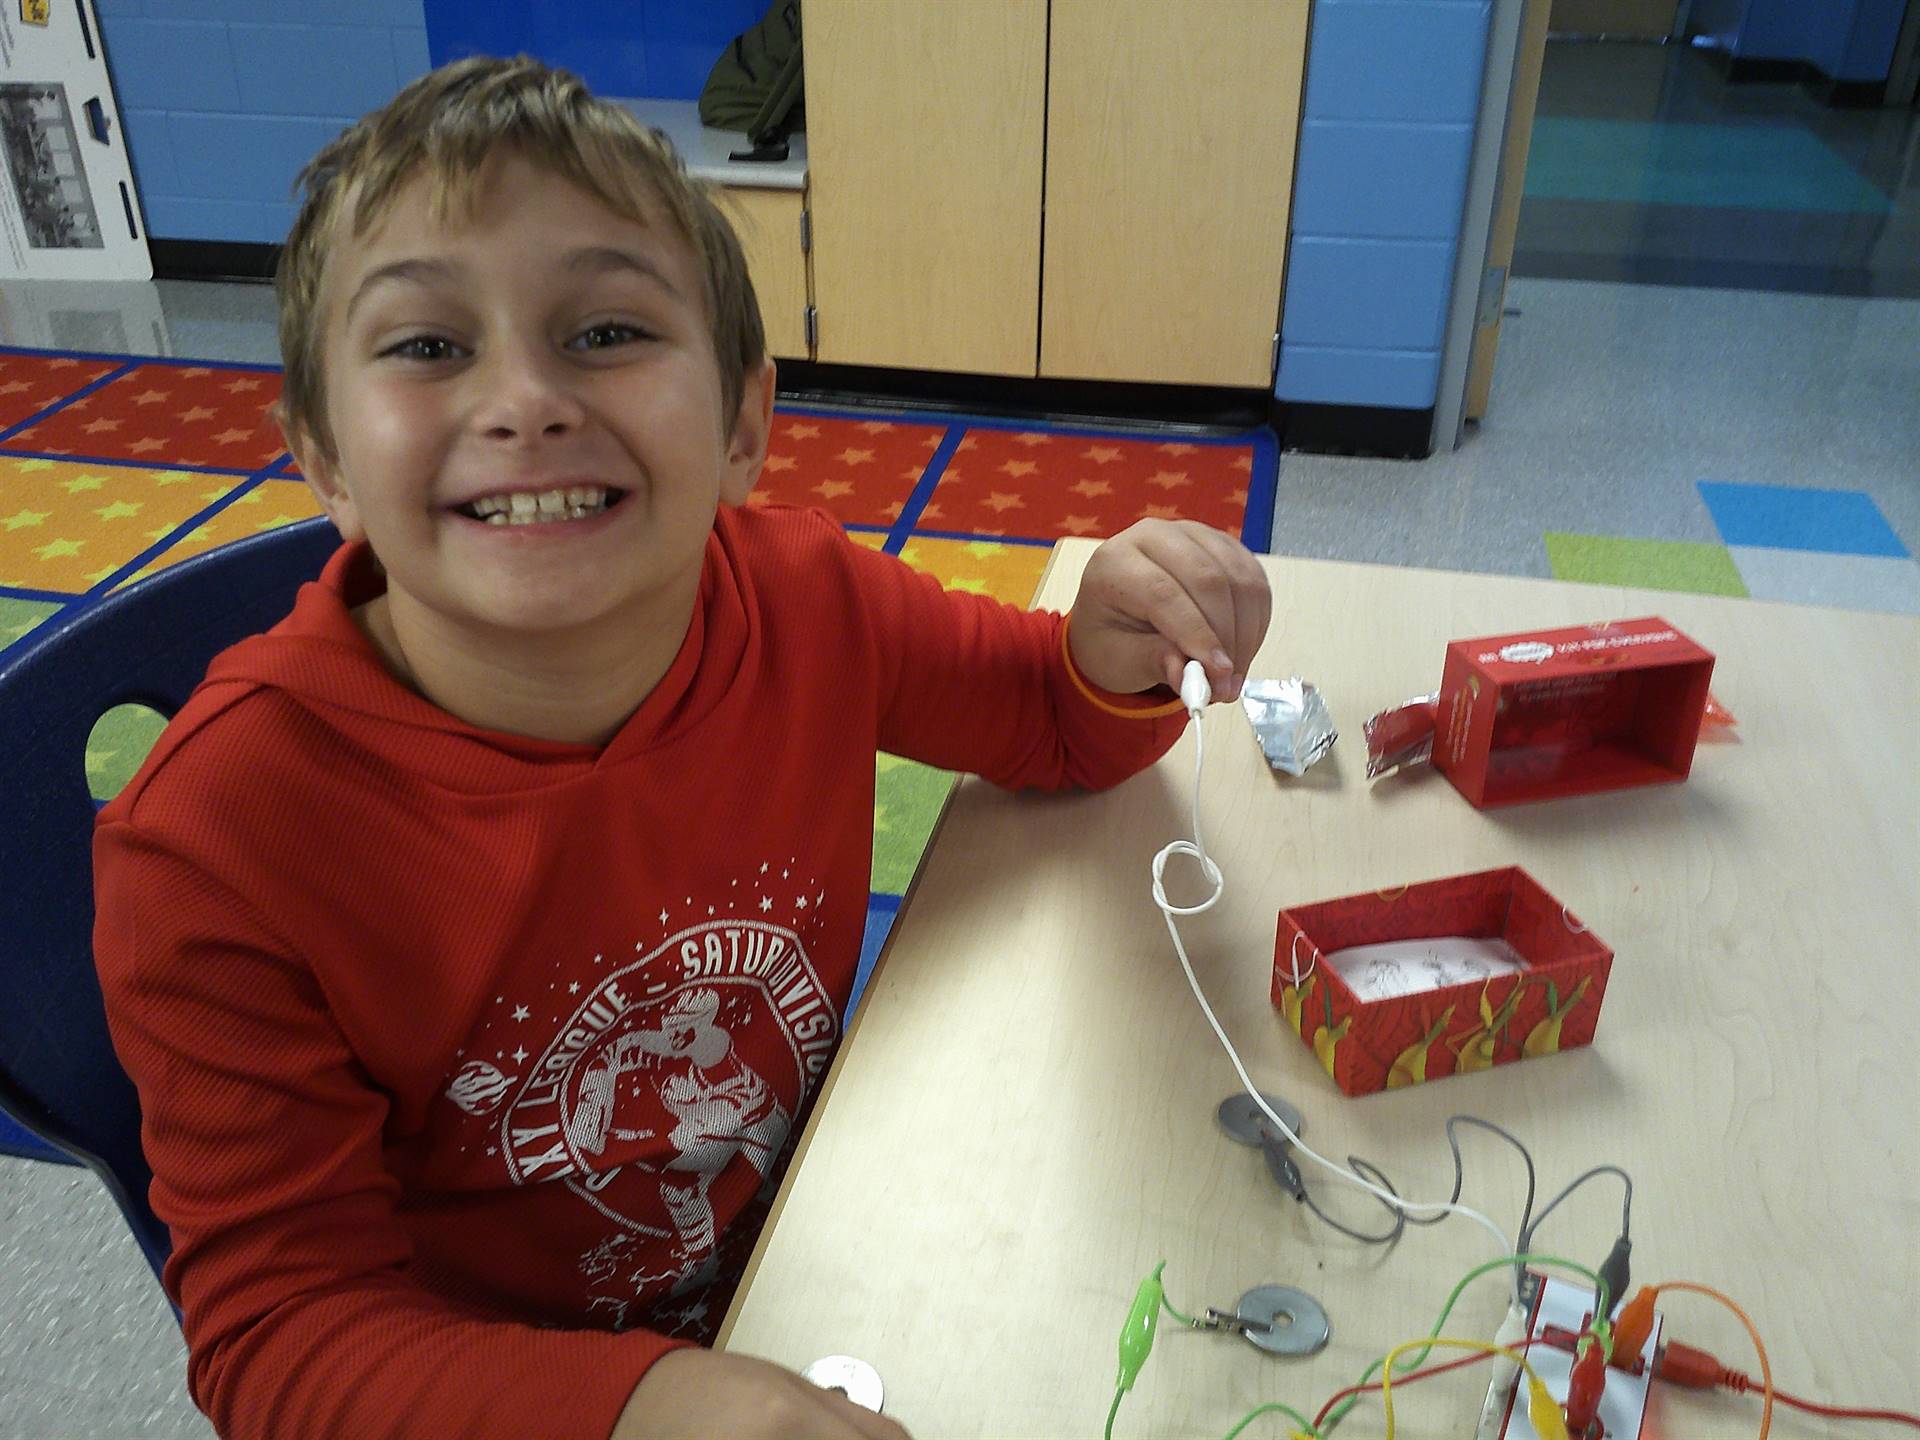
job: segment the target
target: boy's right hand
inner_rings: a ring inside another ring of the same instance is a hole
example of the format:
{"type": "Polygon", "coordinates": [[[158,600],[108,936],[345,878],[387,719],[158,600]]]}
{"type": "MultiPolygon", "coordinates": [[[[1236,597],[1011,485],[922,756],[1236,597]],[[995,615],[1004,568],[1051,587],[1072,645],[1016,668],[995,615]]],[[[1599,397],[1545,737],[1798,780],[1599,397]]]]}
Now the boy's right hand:
{"type": "Polygon", "coordinates": [[[656,1361],[635,1388],[609,1440],[683,1440],[721,1436],[734,1440],[911,1440],[898,1423],[862,1409],[840,1395],[814,1386],[794,1372],[755,1358],[699,1349],[678,1349],[656,1361]]]}

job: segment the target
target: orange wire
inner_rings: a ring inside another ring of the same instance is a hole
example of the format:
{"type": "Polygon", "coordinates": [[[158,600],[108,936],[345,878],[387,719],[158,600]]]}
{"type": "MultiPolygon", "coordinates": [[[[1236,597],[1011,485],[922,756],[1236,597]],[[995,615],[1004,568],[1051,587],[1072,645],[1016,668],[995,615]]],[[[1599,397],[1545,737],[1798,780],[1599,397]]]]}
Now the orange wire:
{"type": "Polygon", "coordinates": [[[1765,1440],[1769,1433],[1775,1398],[1775,1391],[1769,1357],[1756,1327],[1744,1310],[1730,1298],[1715,1289],[1694,1282],[1670,1281],[1652,1287],[1656,1295],[1669,1291],[1684,1291],[1703,1295],[1719,1302],[1733,1313],[1747,1331],[1758,1355],[1762,1376],[1763,1406],[1757,1440],[1765,1440]]]}

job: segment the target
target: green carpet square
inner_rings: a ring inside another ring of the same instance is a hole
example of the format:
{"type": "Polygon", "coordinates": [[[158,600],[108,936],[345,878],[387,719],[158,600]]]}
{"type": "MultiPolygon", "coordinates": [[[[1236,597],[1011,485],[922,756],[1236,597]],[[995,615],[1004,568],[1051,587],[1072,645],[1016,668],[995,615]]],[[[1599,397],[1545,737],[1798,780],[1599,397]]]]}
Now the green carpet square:
{"type": "Polygon", "coordinates": [[[13,644],[62,607],[55,603],[0,596],[0,651],[13,644]]]}
{"type": "Polygon", "coordinates": [[[1749,594],[1728,550],[1724,545],[1549,532],[1544,536],[1550,568],[1555,578],[1597,584],[1743,597],[1749,594]]]}
{"type": "Polygon", "coordinates": [[[904,894],[930,839],[949,792],[956,778],[956,774],[883,753],[876,756],[876,791],[874,825],[872,890],[879,893],[904,894]]]}
{"type": "Polygon", "coordinates": [[[123,704],[106,711],[96,723],[88,738],[85,762],[90,791],[96,800],[105,801],[113,798],[134,775],[165,727],[167,720],[153,709],[137,704],[123,704]]]}

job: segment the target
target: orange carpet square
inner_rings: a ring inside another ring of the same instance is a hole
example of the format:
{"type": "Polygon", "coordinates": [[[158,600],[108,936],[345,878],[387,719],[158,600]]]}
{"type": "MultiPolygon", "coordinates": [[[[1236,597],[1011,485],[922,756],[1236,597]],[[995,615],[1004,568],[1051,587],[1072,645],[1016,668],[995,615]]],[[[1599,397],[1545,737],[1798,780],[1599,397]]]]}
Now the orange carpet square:
{"type": "Polygon", "coordinates": [[[143,364],[10,439],[9,447],[46,453],[204,466],[250,472],[267,466],[283,452],[283,441],[265,409],[279,396],[281,379],[276,372],[225,367],[143,364]]]}
{"type": "Polygon", "coordinates": [[[831,418],[798,413],[778,413],[775,418],[766,466],[749,503],[779,502],[826,509],[844,524],[890,525],[898,518],[945,433],[942,426],[906,422],[831,418]]]}
{"type": "Polygon", "coordinates": [[[0,430],[15,425],[116,368],[115,363],[36,355],[0,354],[0,430]]]}
{"type": "Polygon", "coordinates": [[[1050,539],[1066,536],[1109,536],[1142,518],[1195,519],[1237,535],[1244,521],[1254,448],[1249,444],[1197,444],[981,428],[968,431],[940,479],[915,529],[1050,539]]]}
{"type": "Polygon", "coordinates": [[[239,478],[176,470],[151,470],[0,455],[0,585],[77,595],[102,581],[244,481],[239,478]]]}
{"type": "Polygon", "coordinates": [[[173,542],[161,555],[120,584],[125,585],[228,542],[235,541],[324,513],[305,483],[270,477],[260,482],[221,511],[173,542]]]}

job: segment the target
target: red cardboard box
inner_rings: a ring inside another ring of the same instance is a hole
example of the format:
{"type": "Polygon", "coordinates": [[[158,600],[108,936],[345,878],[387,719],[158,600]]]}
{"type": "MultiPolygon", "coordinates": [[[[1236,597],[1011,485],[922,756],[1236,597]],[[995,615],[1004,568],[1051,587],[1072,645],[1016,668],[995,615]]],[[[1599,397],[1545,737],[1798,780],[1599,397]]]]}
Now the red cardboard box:
{"type": "Polygon", "coordinates": [[[1271,1000],[1344,1092],[1355,1096],[1587,1045],[1593,1037],[1610,970],[1613,952],[1522,868],[1510,867],[1283,910],[1279,915],[1271,1000]],[[1446,936],[1500,938],[1525,966],[1516,973],[1376,1000],[1362,999],[1324,957],[1353,946],[1446,936]]]}
{"type": "Polygon", "coordinates": [[[1713,655],[1657,617],[1623,622],[1454,642],[1448,648],[1437,710],[1434,762],[1472,804],[1482,808],[1686,779],[1705,712],[1713,655]]]}

